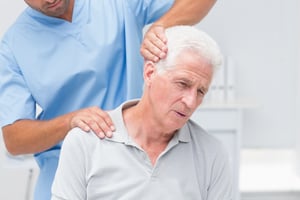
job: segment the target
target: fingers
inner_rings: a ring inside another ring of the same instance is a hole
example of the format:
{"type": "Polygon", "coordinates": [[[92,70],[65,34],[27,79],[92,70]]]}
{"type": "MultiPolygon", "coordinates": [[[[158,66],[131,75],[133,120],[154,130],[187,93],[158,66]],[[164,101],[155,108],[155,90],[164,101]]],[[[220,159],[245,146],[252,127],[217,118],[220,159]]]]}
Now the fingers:
{"type": "Polygon", "coordinates": [[[112,137],[113,131],[115,131],[115,128],[111,119],[109,115],[104,111],[97,107],[92,107],[88,108],[76,111],[72,118],[71,117],[70,124],[71,128],[78,127],[87,132],[91,130],[101,138],[110,137],[112,137]]]}
{"type": "Polygon", "coordinates": [[[153,24],[145,34],[144,39],[141,45],[140,51],[143,57],[147,60],[154,61],[152,62],[157,62],[161,59],[165,58],[167,53],[167,47],[166,42],[167,44],[167,39],[165,35],[163,26],[154,25],[153,24]]]}

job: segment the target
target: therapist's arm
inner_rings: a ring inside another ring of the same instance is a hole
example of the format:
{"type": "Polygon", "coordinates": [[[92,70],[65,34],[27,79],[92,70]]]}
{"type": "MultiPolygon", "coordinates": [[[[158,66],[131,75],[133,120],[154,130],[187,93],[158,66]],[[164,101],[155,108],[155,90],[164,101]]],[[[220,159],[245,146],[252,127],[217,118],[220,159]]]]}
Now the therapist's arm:
{"type": "Polygon", "coordinates": [[[78,127],[85,131],[93,130],[100,138],[111,137],[112,133],[114,130],[113,124],[108,114],[104,111],[96,107],[92,107],[83,109],[60,116],[51,120],[19,120],[13,123],[2,128],[4,142],[9,153],[13,155],[25,154],[29,154],[41,152],[50,148],[64,139],[68,132],[74,127],[78,127]]]}
{"type": "Polygon", "coordinates": [[[164,33],[164,30],[169,27],[177,25],[193,25],[201,21],[207,14],[213,6],[217,0],[175,0],[174,4],[167,13],[154,23],[152,25],[145,34],[140,50],[141,53],[144,58],[151,61],[156,62],[160,59],[165,58],[167,52],[167,48],[166,44],[167,40],[164,33]]]}

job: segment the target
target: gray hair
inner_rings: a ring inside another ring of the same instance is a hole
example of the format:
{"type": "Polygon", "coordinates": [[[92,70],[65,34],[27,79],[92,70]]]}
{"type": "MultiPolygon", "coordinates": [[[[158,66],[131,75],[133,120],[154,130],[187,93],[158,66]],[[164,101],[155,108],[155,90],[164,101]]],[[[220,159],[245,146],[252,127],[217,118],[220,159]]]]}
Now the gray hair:
{"type": "Polygon", "coordinates": [[[223,57],[221,53],[220,49],[216,42],[206,33],[200,30],[193,26],[180,25],[182,26],[174,26],[166,29],[165,32],[168,42],[167,40],[168,49],[168,53],[166,58],[161,60],[156,64],[158,71],[164,71],[169,68],[175,65],[175,60],[178,55],[184,51],[188,51],[188,50],[192,51],[200,56],[201,56],[208,60],[212,66],[214,70],[220,66],[223,61],[223,57]]]}

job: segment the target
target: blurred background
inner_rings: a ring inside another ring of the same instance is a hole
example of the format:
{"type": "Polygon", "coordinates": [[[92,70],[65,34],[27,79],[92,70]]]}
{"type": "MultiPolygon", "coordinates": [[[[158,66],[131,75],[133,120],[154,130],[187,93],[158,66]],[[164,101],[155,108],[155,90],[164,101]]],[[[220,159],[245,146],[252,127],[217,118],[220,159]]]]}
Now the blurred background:
{"type": "MultiPolygon", "coordinates": [[[[224,54],[224,65],[218,72],[204,103],[194,115],[193,119],[210,132],[223,141],[229,152],[234,176],[235,200],[300,200],[300,130],[299,126],[300,116],[300,2],[296,0],[254,0],[250,1],[222,0],[217,2],[215,6],[204,20],[196,26],[211,35],[219,44],[224,54]]],[[[0,139],[0,199],[21,200],[30,200],[38,171],[37,167],[30,155],[16,157],[12,157],[6,153],[1,136],[0,139]]],[[[0,37],[26,5],[22,0],[0,1],[0,37]]]]}

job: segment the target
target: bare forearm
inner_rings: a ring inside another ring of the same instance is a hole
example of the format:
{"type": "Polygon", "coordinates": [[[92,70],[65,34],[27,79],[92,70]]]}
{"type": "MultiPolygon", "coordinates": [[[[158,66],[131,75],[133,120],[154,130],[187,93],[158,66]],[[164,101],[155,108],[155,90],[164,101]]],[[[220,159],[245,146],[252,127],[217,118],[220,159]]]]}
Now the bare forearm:
{"type": "Polygon", "coordinates": [[[10,125],[3,127],[3,136],[6,147],[9,152],[14,155],[25,154],[37,153],[45,150],[53,146],[62,140],[70,129],[69,122],[71,116],[69,114],[56,118],[52,120],[45,121],[33,120],[20,120],[10,125]]]}
{"type": "Polygon", "coordinates": [[[206,16],[209,11],[213,6],[215,4],[216,0],[175,0],[175,1],[171,9],[162,17],[157,21],[153,24],[160,25],[161,25],[165,28],[176,25],[193,25],[199,22],[206,16]]]}
{"type": "Polygon", "coordinates": [[[97,107],[89,107],[66,114],[58,117],[51,120],[44,121],[36,120],[20,120],[10,125],[3,127],[3,136],[6,147],[9,152],[14,155],[36,153],[41,152],[50,148],[62,140],[63,140],[67,133],[74,127],[78,127],[87,132],[91,130],[100,137],[98,138],[111,137],[114,130],[113,122],[108,114],[104,111],[97,107]]]}

